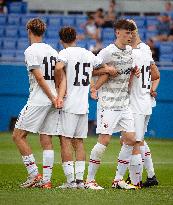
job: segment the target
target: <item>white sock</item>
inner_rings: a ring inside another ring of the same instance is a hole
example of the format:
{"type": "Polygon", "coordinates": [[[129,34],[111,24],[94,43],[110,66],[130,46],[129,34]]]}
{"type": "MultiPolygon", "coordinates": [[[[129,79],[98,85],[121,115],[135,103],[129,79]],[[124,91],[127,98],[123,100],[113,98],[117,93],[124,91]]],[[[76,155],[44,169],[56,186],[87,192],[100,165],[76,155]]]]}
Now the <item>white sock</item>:
{"type": "Polygon", "coordinates": [[[98,143],[93,147],[93,148],[90,155],[90,159],[88,169],[87,181],[90,182],[88,181],[93,181],[95,178],[96,173],[100,165],[101,159],[104,152],[106,148],[106,146],[102,144],[98,143]]]}
{"type": "Polygon", "coordinates": [[[130,178],[133,185],[137,185],[140,184],[141,177],[142,165],[142,159],[141,154],[136,154],[138,155],[132,155],[131,157],[129,169],[130,173],[130,178]]]}
{"type": "Polygon", "coordinates": [[[22,156],[23,162],[27,170],[28,174],[28,175],[33,176],[34,176],[38,175],[38,168],[35,162],[35,159],[32,153],[31,155],[27,156],[22,156]]]}
{"type": "Polygon", "coordinates": [[[75,172],[76,180],[83,180],[84,173],[85,169],[85,161],[76,161],[75,164],[75,172]]]}
{"type": "Polygon", "coordinates": [[[73,161],[69,161],[67,162],[63,162],[62,166],[64,171],[64,173],[67,179],[67,182],[70,183],[75,180],[74,175],[74,162],[73,161]]]}
{"type": "Polygon", "coordinates": [[[147,172],[148,176],[148,178],[152,178],[155,174],[152,160],[151,156],[150,149],[146,142],[144,142],[145,149],[145,153],[144,166],[147,172]]]}
{"type": "Polygon", "coordinates": [[[49,182],[51,181],[52,171],[54,160],[54,151],[52,150],[44,150],[43,153],[43,181],[45,182],[49,182]]]}
{"type": "Polygon", "coordinates": [[[143,168],[144,164],[145,154],[145,146],[140,146],[140,150],[142,159],[142,167],[141,176],[141,180],[139,181],[142,181],[143,168]]]}
{"type": "Polygon", "coordinates": [[[125,144],[123,144],[120,151],[118,159],[118,163],[116,172],[115,179],[113,180],[117,181],[122,180],[128,167],[130,160],[132,154],[133,146],[129,146],[125,144]]]}

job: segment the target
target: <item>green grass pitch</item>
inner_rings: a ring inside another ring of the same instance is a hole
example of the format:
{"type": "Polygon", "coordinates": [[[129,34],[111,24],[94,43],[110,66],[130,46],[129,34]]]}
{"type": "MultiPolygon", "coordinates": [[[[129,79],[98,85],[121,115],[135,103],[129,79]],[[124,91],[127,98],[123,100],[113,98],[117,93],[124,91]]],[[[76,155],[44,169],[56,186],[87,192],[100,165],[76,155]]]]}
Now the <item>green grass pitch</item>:
{"type": "MultiPolygon", "coordinates": [[[[22,164],[21,157],[11,138],[11,133],[0,133],[0,205],[31,205],[36,204],[38,205],[43,204],[53,205],[60,204],[64,205],[92,204],[106,205],[104,204],[130,205],[134,204],[143,205],[143,204],[150,205],[173,205],[173,140],[164,140],[148,139],[147,141],[151,149],[156,173],[159,182],[159,186],[146,189],[125,191],[126,190],[111,190],[111,183],[114,177],[117,161],[117,157],[120,149],[119,140],[117,137],[113,137],[111,143],[106,151],[96,178],[97,182],[106,189],[97,191],[91,190],[57,190],[55,187],[65,181],[61,165],[59,144],[59,140],[56,136],[53,139],[55,154],[55,162],[53,170],[52,182],[54,188],[50,190],[45,190],[36,188],[24,189],[19,188],[19,184],[23,182],[26,179],[27,175],[24,165],[22,164]]],[[[41,173],[42,151],[39,142],[39,136],[30,134],[28,138],[31,145],[38,165],[41,173]]],[[[87,162],[89,158],[89,154],[97,139],[96,137],[89,137],[85,141],[85,146],[87,153],[87,162]]],[[[146,173],[144,172],[143,180],[146,180],[146,173]]],[[[88,163],[86,167],[87,169],[88,163]]]]}

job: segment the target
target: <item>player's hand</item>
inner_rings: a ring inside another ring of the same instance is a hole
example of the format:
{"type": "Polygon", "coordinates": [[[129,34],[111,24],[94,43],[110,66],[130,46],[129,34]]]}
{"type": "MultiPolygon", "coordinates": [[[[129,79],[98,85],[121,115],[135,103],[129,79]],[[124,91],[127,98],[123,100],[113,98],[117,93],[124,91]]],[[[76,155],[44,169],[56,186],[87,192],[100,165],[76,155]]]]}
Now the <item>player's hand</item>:
{"type": "Polygon", "coordinates": [[[152,90],[151,88],[150,93],[150,95],[155,98],[157,96],[157,92],[152,90]]]}
{"type": "Polygon", "coordinates": [[[53,96],[52,99],[52,103],[56,109],[57,107],[57,97],[53,96]]]}
{"type": "Polygon", "coordinates": [[[98,99],[97,90],[96,91],[95,87],[92,87],[90,90],[90,95],[92,99],[97,100],[98,99]]]}
{"type": "Polygon", "coordinates": [[[112,66],[108,66],[107,68],[107,72],[110,76],[115,77],[119,75],[119,74],[118,70],[114,67],[112,66]]]}
{"type": "Polygon", "coordinates": [[[135,75],[138,79],[140,76],[141,71],[140,70],[136,65],[133,70],[134,75],[135,75]]]}
{"type": "Polygon", "coordinates": [[[64,106],[63,105],[64,101],[62,97],[58,97],[57,100],[57,108],[60,109],[64,106]]]}

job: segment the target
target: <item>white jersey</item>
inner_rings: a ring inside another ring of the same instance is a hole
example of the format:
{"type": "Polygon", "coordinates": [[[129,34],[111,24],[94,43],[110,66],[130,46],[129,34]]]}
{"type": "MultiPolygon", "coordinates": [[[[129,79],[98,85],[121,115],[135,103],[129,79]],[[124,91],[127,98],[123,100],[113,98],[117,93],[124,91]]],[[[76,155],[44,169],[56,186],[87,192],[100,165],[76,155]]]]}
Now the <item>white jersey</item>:
{"type": "Polygon", "coordinates": [[[66,112],[77,114],[84,114],[88,113],[88,99],[89,87],[93,69],[98,67],[102,64],[102,60],[95,56],[92,52],[80,47],[69,47],[59,52],[58,59],[58,61],[64,62],[67,81],[67,94],[64,103],[63,110],[66,112]]]}
{"type": "Polygon", "coordinates": [[[151,51],[149,47],[149,46],[144,43],[140,43],[136,49],[133,49],[133,53],[134,61],[135,64],[141,71],[140,77],[138,79],[135,75],[132,81],[132,85],[130,93],[130,106],[132,110],[133,113],[148,115],[150,115],[152,113],[153,99],[150,94],[151,82],[151,78],[150,65],[154,63],[154,60],[153,60],[151,51]]]}
{"type": "Polygon", "coordinates": [[[30,93],[28,101],[28,104],[36,106],[40,106],[52,104],[50,100],[39,85],[38,84],[34,76],[31,71],[33,70],[31,69],[40,69],[42,72],[44,77],[52,92],[52,93],[56,95],[56,92],[54,80],[54,70],[58,53],[52,47],[47,44],[43,43],[34,43],[26,49],[24,53],[25,57],[25,60],[28,72],[29,77],[30,89],[30,93]]]}
{"type": "Polygon", "coordinates": [[[120,73],[117,77],[113,78],[109,78],[108,82],[102,85],[102,86],[99,90],[99,103],[101,107],[107,109],[122,110],[127,109],[127,108],[129,104],[129,100],[128,87],[130,75],[133,65],[132,53],[132,49],[130,46],[126,46],[126,49],[122,49],[118,48],[115,44],[110,44],[109,46],[101,50],[99,54],[98,55],[102,60],[103,58],[103,63],[107,63],[106,64],[115,66],[119,71],[120,73]]]}

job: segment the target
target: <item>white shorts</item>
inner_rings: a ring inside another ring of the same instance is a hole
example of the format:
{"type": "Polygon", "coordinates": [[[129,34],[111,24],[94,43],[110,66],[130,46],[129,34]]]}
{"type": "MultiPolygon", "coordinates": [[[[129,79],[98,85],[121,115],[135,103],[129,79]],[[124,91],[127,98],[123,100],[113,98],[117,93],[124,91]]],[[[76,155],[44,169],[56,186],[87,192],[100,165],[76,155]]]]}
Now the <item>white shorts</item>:
{"type": "Polygon", "coordinates": [[[62,111],[61,122],[62,120],[62,136],[68,137],[71,138],[87,138],[88,126],[88,114],[77,114],[69,113],[62,111]]]}
{"type": "Polygon", "coordinates": [[[125,110],[120,111],[114,110],[105,110],[101,108],[100,107],[97,111],[97,126],[96,133],[99,134],[106,134],[111,135],[116,132],[122,131],[131,132],[135,132],[134,123],[133,115],[130,108],[128,108],[125,110]]]}
{"type": "Polygon", "coordinates": [[[146,115],[133,113],[134,118],[135,130],[136,141],[143,141],[145,132],[147,131],[147,127],[149,122],[150,116],[151,115],[146,115]]]}
{"type": "Polygon", "coordinates": [[[44,106],[35,106],[27,105],[22,109],[21,113],[20,113],[16,123],[15,128],[28,131],[34,133],[44,134],[51,135],[59,135],[61,134],[61,130],[60,117],[62,111],[57,109],[56,109],[50,105],[44,106]]]}

